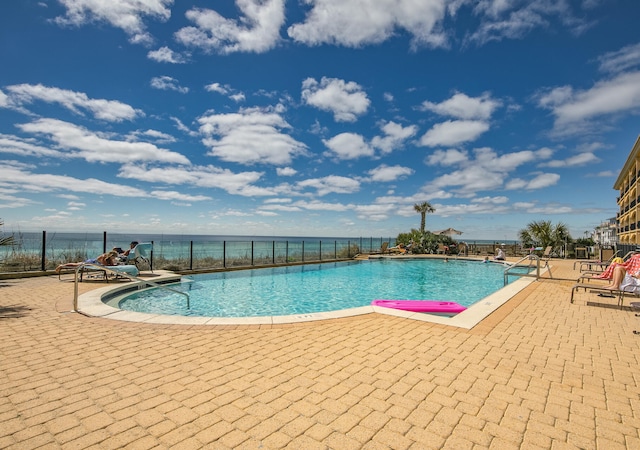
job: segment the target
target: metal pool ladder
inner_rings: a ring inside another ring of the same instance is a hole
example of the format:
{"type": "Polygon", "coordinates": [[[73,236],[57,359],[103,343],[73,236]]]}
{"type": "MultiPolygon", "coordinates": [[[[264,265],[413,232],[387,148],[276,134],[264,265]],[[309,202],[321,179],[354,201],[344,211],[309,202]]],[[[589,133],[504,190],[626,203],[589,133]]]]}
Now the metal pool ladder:
{"type": "MultiPolygon", "coordinates": [[[[542,261],[540,257],[534,254],[529,254],[514,263],[509,265],[504,271],[504,285],[506,286],[508,283],[508,276],[535,277],[537,281],[540,279],[541,263],[542,261]],[[526,267],[531,268],[535,264],[536,271],[535,275],[530,273],[513,273],[511,269],[526,267]],[[528,260],[529,264],[526,265],[521,263],[528,260]]],[[[548,267],[548,263],[545,262],[545,266],[543,267],[548,267]]],[[[549,267],[549,273],[551,276],[551,271],[549,267]]]]}
{"type": "Polygon", "coordinates": [[[111,269],[109,267],[90,263],[82,263],[75,269],[74,292],[73,310],[78,313],[78,286],[79,274],[82,269],[89,268],[104,271],[106,277],[106,273],[110,273],[119,276],[123,276],[128,278],[131,280],[150,285],[158,288],[163,289],[185,296],[187,304],[187,308],[190,309],[190,299],[189,294],[177,290],[164,285],[140,278],[126,273],[111,269]]]}

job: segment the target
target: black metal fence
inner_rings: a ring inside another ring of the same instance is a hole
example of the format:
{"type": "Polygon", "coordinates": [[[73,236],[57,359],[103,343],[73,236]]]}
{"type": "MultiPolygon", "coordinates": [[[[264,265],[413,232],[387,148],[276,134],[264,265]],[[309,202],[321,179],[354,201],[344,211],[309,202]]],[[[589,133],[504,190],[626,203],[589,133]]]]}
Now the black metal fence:
{"type": "MultiPolygon", "coordinates": [[[[253,240],[244,240],[237,238],[229,240],[212,239],[159,239],[144,242],[152,242],[151,264],[154,269],[164,269],[178,271],[189,271],[208,270],[252,266],[277,265],[353,258],[356,254],[380,251],[383,241],[394,245],[395,239],[369,237],[333,239],[299,239],[269,240],[265,238],[253,240]]],[[[0,273],[15,272],[42,271],[52,270],[59,264],[83,261],[93,258],[115,247],[128,248],[129,242],[136,239],[125,235],[101,233],[88,234],[80,238],[78,234],[63,236],[59,234],[48,235],[44,230],[41,235],[36,233],[20,236],[14,236],[14,245],[0,247],[0,273]]]]}

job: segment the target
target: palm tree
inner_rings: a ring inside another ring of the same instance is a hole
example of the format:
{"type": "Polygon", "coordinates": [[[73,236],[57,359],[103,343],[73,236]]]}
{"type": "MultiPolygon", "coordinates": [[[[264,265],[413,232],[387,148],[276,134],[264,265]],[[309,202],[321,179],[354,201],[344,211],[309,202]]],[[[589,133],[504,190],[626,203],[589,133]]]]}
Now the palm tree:
{"type": "Polygon", "coordinates": [[[426,218],[426,214],[435,212],[435,208],[427,201],[420,203],[416,203],[414,206],[415,211],[421,214],[421,224],[420,229],[421,235],[425,233],[426,218]]]}
{"type": "Polygon", "coordinates": [[[529,223],[526,228],[519,231],[519,238],[524,247],[533,246],[545,247],[550,246],[555,248],[560,246],[565,242],[571,239],[567,226],[563,223],[559,223],[554,226],[552,225],[551,221],[535,221],[529,223]]]}

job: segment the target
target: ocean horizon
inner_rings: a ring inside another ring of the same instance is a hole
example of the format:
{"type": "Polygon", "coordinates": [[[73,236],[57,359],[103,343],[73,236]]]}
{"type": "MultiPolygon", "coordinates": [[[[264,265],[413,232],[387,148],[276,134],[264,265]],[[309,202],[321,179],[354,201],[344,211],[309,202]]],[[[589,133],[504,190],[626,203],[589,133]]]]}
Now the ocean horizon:
{"type": "MultiPolygon", "coordinates": [[[[385,241],[389,247],[396,245],[395,237],[329,237],[221,235],[145,233],[69,232],[44,232],[22,232],[14,234],[15,242],[11,245],[0,247],[0,261],[22,261],[17,265],[33,267],[34,265],[51,267],[61,263],[83,261],[89,258],[94,258],[113,248],[128,249],[132,241],[153,243],[152,260],[168,265],[193,268],[195,263],[201,267],[224,266],[238,264],[259,264],[281,262],[325,260],[353,256],[358,253],[368,253],[379,251],[385,241]]],[[[494,245],[503,243],[513,246],[513,242],[505,241],[455,239],[470,245],[494,245]]]]}

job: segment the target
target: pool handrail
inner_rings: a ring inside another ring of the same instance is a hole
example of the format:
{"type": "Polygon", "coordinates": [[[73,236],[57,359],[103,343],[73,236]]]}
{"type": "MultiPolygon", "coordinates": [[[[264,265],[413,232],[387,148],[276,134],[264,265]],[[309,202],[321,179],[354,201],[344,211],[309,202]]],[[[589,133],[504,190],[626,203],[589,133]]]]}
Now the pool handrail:
{"type": "Polygon", "coordinates": [[[118,271],[105,266],[93,263],[81,263],[75,268],[74,290],[73,311],[78,313],[78,291],[79,273],[86,268],[90,268],[96,270],[105,271],[105,278],[107,272],[119,276],[124,276],[128,278],[132,281],[135,281],[173,292],[185,296],[187,300],[187,309],[190,309],[190,298],[188,293],[182,292],[159,283],[137,277],[124,272],[118,271]]]}
{"type": "MultiPolygon", "coordinates": [[[[537,281],[540,277],[540,269],[541,258],[537,255],[532,253],[525,256],[519,260],[513,263],[510,263],[504,271],[504,285],[506,286],[508,283],[508,277],[510,274],[515,276],[528,277],[532,277],[535,275],[520,273],[510,273],[510,270],[516,267],[525,267],[524,265],[520,265],[524,260],[529,260],[528,268],[532,265],[531,261],[534,260],[536,261],[536,272],[535,277],[537,281]]],[[[551,273],[550,268],[548,273],[552,274],[551,273]]],[[[547,263],[545,267],[548,267],[548,263],[547,263]]]]}

